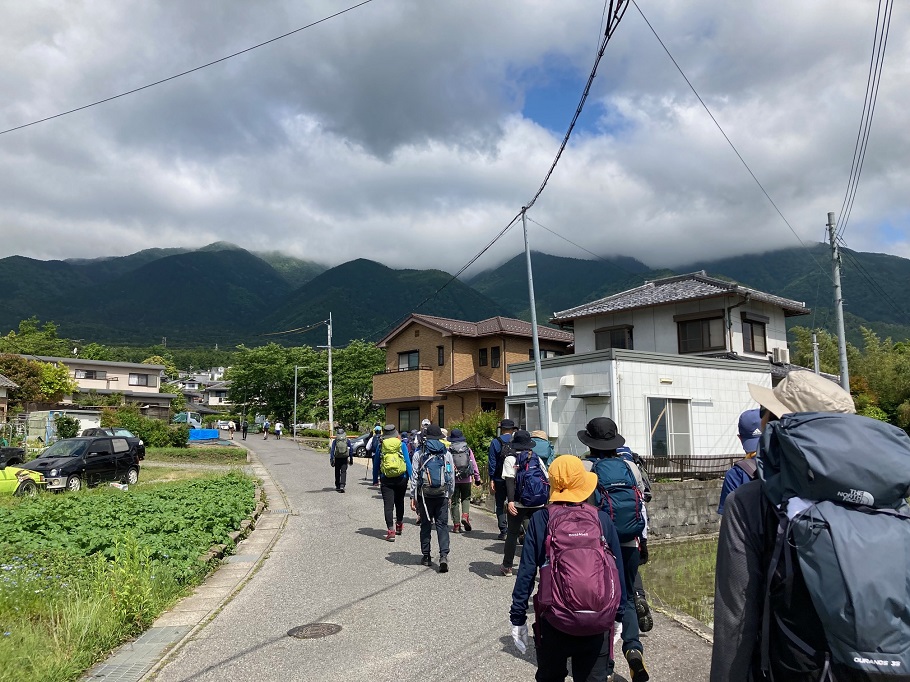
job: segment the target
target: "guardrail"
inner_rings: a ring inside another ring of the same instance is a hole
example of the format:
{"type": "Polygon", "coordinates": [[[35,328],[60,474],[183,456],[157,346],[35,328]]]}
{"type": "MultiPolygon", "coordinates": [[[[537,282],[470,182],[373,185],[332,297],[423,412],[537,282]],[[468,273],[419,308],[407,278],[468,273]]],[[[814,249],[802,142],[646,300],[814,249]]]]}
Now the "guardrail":
{"type": "Polygon", "coordinates": [[[731,455],[711,456],[692,455],[686,456],[642,456],[642,460],[652,482],[658,479],[703,479],[722,478],[728,469],[736,462],[744,458],[744,454],[729,454],[731,455]]]}

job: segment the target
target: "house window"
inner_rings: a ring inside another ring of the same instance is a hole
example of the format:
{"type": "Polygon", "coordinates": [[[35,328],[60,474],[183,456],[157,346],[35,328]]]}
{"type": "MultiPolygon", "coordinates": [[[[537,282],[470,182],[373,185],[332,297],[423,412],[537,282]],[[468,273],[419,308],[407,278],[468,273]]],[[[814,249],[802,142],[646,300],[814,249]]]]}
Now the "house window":
{"type": "Polygon", "coordinates": [[[496,401],[481,401],[481,411],[486,412],[497,412],[498,408],[496,401]]]}
{"type": "Polygon", "coordinates": [[[419,368],[419,351],[415,350],[413,351],[404,352],[398,354],[398,367],[399,371],[412,370],[419,368]]]}
{"type": "Polygon", "coordinates": [[[620,326],[618,327],[605,328],[595,330],[595,350],[616,349],[632,349],[632,326],[620,326]]]}
{"type": "Polygon", "coordinates": [[[743,312],[742,317],[742,323],[743,345],[744,352],[763,354],[767,354],[766,331],[766,326],[769,321],[769,318],[752,313],[743,312]]]}
{"type": "Polygon", "coordinates": [[[656,398],[648,398],[648,403],[651,439],[651,453],[654,458],[665,460],[669,457],[677,457],[690,456],[692,452],[689,401],[682,399],[656,398]]]}
{"type": "Polygon", "coordinates": [[[437,346],[437,362],[439,366],[443,366],[445,361],[444,348],[443,346],[437,346]]]}
{"type": "Polygon", "coordinates": [[[438,409],[438,426],[443,429],[445,425],[445,410],[444,406],[440,405],[437,409],[438,409]]]}
{"type": "Polygon", "coordinates": [[[154,379],[150,379],[150,376],[147,374],[129,373],[129,386],[155,386],[154,379]]]}
{"type": "Polygon", "coordinates": [[[501,349],[498,345],[490,348],[490,361],[491,367],[496,368],[500,367],[501,361],[501,349]]]}
{"type": "Polygon", "coordinates": [[[480,366],[487,366],[488,362],[488,348],[480,348],[478,352],[478,360],[480,366]]]}
{"type": "Polygon", "coordinates": [[[107,372],[102,370],[92,370],[76,369],[74,372],[74,379],[96,379],[104,380],[107,376],[107,372]]]}
{"type": "Polygon", "coordinates": [[[420,429],[420,418],[419,409],[399,409],[399,431],[402,433],[408,432],[415,429],[420,429]]]}
{"type": "Polygon", "coordinates": [[[723,318],[722,314],[716,317],[677,320],[679,352],[681,354],[725,349],[725,342],[723,318]]]}
{"type": "MultiPolygon", "coordinates": [[[[565,351],[554,350],[542,349],[540,351],[540,356],[542,360],[544,359],[563,356],[565,351]]],[[[533,347],[528,352],[529,361],[533,361],[535,359],[533,347]]]]}

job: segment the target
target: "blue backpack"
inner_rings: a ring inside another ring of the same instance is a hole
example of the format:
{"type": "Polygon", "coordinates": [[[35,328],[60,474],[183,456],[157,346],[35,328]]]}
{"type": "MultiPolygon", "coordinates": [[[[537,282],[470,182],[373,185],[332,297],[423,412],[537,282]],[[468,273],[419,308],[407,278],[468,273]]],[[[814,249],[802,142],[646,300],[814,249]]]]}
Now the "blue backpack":
{"type": "Polygon", "coordinates": [[[635,477],[627,463],[620,457],[609,457],[596,460],[592,470],[598,477],[598,484],[595,494],[595,502],[600,509],[608,513],[616,528],[620,542],[629,542],[641,536],[645,526],[642,495],[637,486],[635,477]]]}
{"type": "Polygon", "coordinates": [[[539,457],[532,451],[520,451],[516,459],[516,499],[523,507],[538,507],[546,505],[549,499],[550,485],[539,457]]]}
{"type": "Polygon", "coordinates": [[[418,492],[427,497],[441,497],[446,496],[452,480],[453,473],[445,460],[445,452],[444,445],[442,450],[425,450],[420,460],[416,478],[418,492]]]}

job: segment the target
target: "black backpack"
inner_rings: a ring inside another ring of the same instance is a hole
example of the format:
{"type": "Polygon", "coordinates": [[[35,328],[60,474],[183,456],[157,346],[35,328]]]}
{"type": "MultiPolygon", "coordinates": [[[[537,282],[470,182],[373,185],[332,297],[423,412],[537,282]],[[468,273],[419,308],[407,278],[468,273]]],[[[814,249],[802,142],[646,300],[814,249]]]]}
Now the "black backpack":
{"type": "Polygon", "coordinates": [[[762,673],[770,680],[809,679],[843,681],[910,680],[910,582],[907,577],[910,548],[910,508],[905,501],[910,491],[910,438],[900,428],[853,414],[801,413],[786,415],[765,430],[759,447],[758,469],[763,481],[763,506],[767,568],[760,648],[762,673]]]}

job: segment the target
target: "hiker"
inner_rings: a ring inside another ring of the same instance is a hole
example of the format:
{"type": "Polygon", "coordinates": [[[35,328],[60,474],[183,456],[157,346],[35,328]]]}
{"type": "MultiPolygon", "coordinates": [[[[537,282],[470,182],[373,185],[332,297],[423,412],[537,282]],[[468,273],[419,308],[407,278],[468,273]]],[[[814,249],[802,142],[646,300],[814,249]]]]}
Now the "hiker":
{"type": "Polygon", "coordinates": [[[586,470],[578,457],[557,457],[550,469],[550,504],[531,517],[513,592],[510,616],[512,639],[521,653],[525,653],[528,636],[526,612],[538,569],[540,576],[534,602],[535,622],[533,627],[538,669],[535,678],[539,682],[564,681],[568,673],[567,660],[571,657],[573,681],[582,682],[598,680],[599,671],[606,670],[611,653],[615,623],[621,619],[626,601],[621,553],[617,532],[608,514],[587,503],[598,484],[597,476],[586,470]],[[552,573],[553,565],[566,566],[569,570],[552,573]],[[571,605],[562,595],[573,595],[571,605]]]}
{"type": "Polygon", "coordinates": [[[244,419],[241,424],[241,428],[242,440],[246,440],[248,432],[248,422],[244,419]]]}
{"type": "Polygon", "coordinates": [[[507,502],[508,524],[503,557],[500,571],[503,576],[513,576],[513,565],[516,546],[524,523],[545,506],[549,498],[549,483],[546,467],[537,454],[533,452],[534,441],[526,430],[518,430],[513,434],[507,454],[503,461],[502,474],[507,492],[507,502]]]}
{"type": "Polygon", "coordinates": [[[352,444],[344,429],[339,428],[331,444],[329,453],[330,463],[334,468],[335,474],[335,491],[341,493],[345,493],[347,469],[354,464],[352,444]]]}
{"type": "Polygon", "coordinates": [[[502,475],[503,461],[506,456],[502,454],[503,448],[512,440],[512,435],[516,429],[515,422],[511,419],[505,418],[499,424],[500,434],[491,441],[488,452],[488,471],[490,479],[490,490],[495,496],[495,505],[494,509],[497,519],[499,531],[498,540],[506,540],[508,524],[505,511],[505,505],[507,497],[506,488],[502,475]]]}
{"type": "Polygon", "coordinates": [[[280,420],[275,423],[275,429],[276,439],[279,440],[281,439],[283,428],[283,424],[280,420]]]}
{"type": "Polygon", "coordinates": [[[726,498],[717,551],[714,615],[714,639],[710,680],[848,680],[907,679],[910,620],[906,607],[910,599],[906,578],[910,512],[904,499],[910,482],[910,440],[902,429],[856,414],[852,396],[832,381],[808,371],[791,371],[774,389],[749,384],[750,395],[761,405],[761,435],[756,456],[761,477],[738,487],[726,498]]]}
{"type": "MultiPolygon", "coordinates": [[[[635,463],[621,456],[616,450],[626,444],[612,418],[598,417],[589,421],[585,429],[577,432],[577,438],[591,450],[584,466],[597,474],[598,482],[594,500],[600,508],[608,513],[613,521],[619,539],[624,570],[624,592],[629,600],[625,607],[622,622],[622,650],[629,666],[632,682],[641,682],[649,679],[649,674],[645,668],[636,606],[634,602],[635,587],[641,558],[640,545],[646,532],[646,513],[643,501],[644,485],[640,470],[635,463]]],[[[606,676],[613,673],[612,661],[606,676]]]]}
{"type": "Polygon", "coordinates": [[[268,438],[270,423],[268,419],[266,419],[263,423],[263,439],[267,441],[268,438]]]}
{"type": "Polygon", "coordinates": [[[365,445],[367,452],[371,453],[372,467],[372,482],[371,487],[379,487],[380,449],[379,451],[383,427],[379,424],[375,424],[373,428],[373,434],[365,445]]]}
{"type": "Polygon", "coordinates": [[[546,467],[548,468],[554,456],[554,450],[545,431],[541,430],[534,430],[529,433],[534,442],[533,450],[539,457],[546,467]]]}
{"type": "Polygon", "coordinates": [[[455,476],[455,486],[451,501],[451,511],[454,533],[469,532],[473,529],[470,520],[470,504],[472,488],[472,480],[475,485],[480,486],[482,482],[473,451],[469,447],[461,429],[453,428],[451,432],[449,451],[452,457],[455,476]]]}
{"type": "Polygon", "coordinates": [[[407,449],[393,424],[386,424],[383,429],[379,447],[380,453],[380,465],[379,469],[380,485],[387,531],[385,539],[394,542],[396,536],[403,532],[404,500],[411,474],[411,464],[407,449]],[[393,527],[393,507],[395,512],[393,527]]]}
{"type": "Polygon", "coordinates": [[[412,511],[420,509],[420,540],[422,555],[421,564],[428,567],[432,566],[431,553],[431,536],[433,527],[435,526],[439,548],[439,574],[448,572],[449,537],[448,522],[449,501],[454,489],[454,468],[452,458],[445,445],[441,442],[442,432],[438,426],[431,424],[426,427],[424,442],[412,457],[410,494],[412,511]]]}
{"type": "Polygon", "coordinates": [[[230,420],[228,424],[228,428],[230,436],[230,439],[233,440],[234,438],[234,434],[236,427],[236,423],[232,420],[230,420]]]}
{"type": "Polygon", "coordinates": [[[717,510],[717,514],[722,516],[725,500],[730,493],[741,485],[757,477],[757,463],[755,458],[760,437],[762,432],[760,412],[759,408],[743,411],[738,420],[738,437],[745,453],[745,458],[735,463],[725,474],[717,510]]]}
{"type": "MultiPolygon", "coordinates": [[[[617,454],[623,458],[633,463],[638,467],[644,488],[642,494],[643,499],[642,512],[644,527],[639,543],[639,566],[647,564],[649,560],[649,553],[647,543],[647,536],[649,525],[647,505],[652,500],[651,483],[641,457],[627,446],[617,447],[617,454]]],[[[633,595],[640,632],[648,632],[653,629],[653,617],[643,585],[641,573],[637,572],[633,589],[633,595]]]]}

